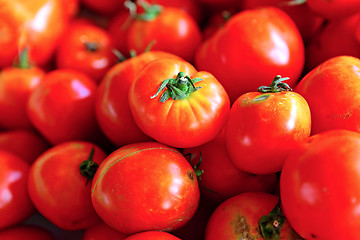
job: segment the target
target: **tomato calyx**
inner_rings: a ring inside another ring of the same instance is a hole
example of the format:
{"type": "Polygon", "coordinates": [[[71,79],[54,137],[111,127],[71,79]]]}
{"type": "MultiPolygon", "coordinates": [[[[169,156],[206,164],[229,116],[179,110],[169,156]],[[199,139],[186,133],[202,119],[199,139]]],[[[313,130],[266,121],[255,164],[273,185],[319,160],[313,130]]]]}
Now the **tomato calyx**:
{"type": "Polygon", "coordinates": [[[21,69],[30,69],[32,66],[29,59],[29,51],[28,47],[25,47],[24,49],[20,51],[18,56],[15,60],[13,64],[13,66],[21,69]]]}
{"type": "Polygon", "coordinates": [[[145,1],[140,1],[142,0],[137,1],[137,4],[129,0],[124,1],[124,6],[129,9],[130,15],[133,19],[143,20],[146,21],[150,21],[156,18],[162,11],[162,6],[157,4],[151,4],[145,1]],[[138,6],[142,7],[143,12],[142,13],[138,13],[138,6]]]}
{"type": "Polygon", "coordinates": [[[84,42],[85,49],[90,52],[95,52],[97,51],[99,47],[99,43],[97,42],[84,42]]]}
{"type": "Polygon", "coordinates": [[[266,240],[279,240],[280,238],[280,231],[285,221],[284,216],[282,213],[280,200],[276,205],[269,214],[261,217],[258,222],[259,230],[262,237],[266,240]]]}
{"type": "Polygon", "coordinates": [[[275,93],[285,91],[292,91],[291,87],[287,84],[281,81],[284,81],[290,79],[289,77],[281,77],[280,75],[276,75],[272,82],[269,86],[260,86],[257,90],[257,91],[265,93],[275,93]]]}
{"type": "Polygon", "coordinates": [[[88,159],[83,161],[80,165],[80,171],[81,175],[87,178],[86,185],[87,185],[90,180],[92,180],[99,166],[96,162],[93,161],[93,159],[95,148],[93,147],[89,155],[88,159]]]}
{"type": "Polygon", "coordinates": [[[155,98],[158,94],[166,88],[167,88],[160,98],[160,102],[164,103],[167,100],[171,97],[175,100],[180,100],[186,98],[193,92],[197,91],[201,87],[196,87],[194,84],[204,79],[199,78],[197,78],[191,79],[187,74],[186,76],[184,72],[179,72],[176,77],[177,78],[170,78],[163,81],[160,85],[155,95],[154,95],[150,97],[151,99],[155,98]]]}

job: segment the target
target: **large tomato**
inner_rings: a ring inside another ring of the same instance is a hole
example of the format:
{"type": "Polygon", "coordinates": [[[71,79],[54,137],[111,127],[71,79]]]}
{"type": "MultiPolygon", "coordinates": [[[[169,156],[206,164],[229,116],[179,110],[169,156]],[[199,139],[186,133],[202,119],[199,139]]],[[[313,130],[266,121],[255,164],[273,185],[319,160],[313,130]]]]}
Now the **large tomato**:
{"type": "Polygon", "coordinates": [[[261,8],[245,10],[233,15],[226,23],[224,27],[219,29],[212,37],[202,42],[197,51],[195,59],[195,65],[198,70],[210,71],[219,81],[225,88],[232,102],[238,97],[244,93],[252,91],[259,86],[266,84],[267,79],[271,79],[278,74],[290,77],[288,84],[292,87],[295,85],[302,72],[304,64],[304,43],[299,31],[293,20],[283,11],[278,8],[272,7],[265,7],[261,8]]]}
{"type": "Polygon", "coordinates": [[[56,145],[46,151],[38,157],[31,167],[29,175],[28,188],[31,199],[38,211],[48,220],[60,228],[67,230],[79,230],[90,226],[100,221],[95,211],[92,206],[90,194],[92,177],[93,177],[98,166],[105,159],[106,155],[100,148],[89,142],[71,141],[56,145]]]}
{"type": "Polygon", "coordinates": [[[308,103],[311,111],[312,125],[312,135],[324,131],[334,129],[346,129],[360,132],[360,77],[358,70],[360,67],[360,59],[352,56],[338,56],[327,60],[315,68],[303,77],[294,90],[304,97],[308,103]]]}
{"type": "Polygon", "coordinates": [[[196,211],[199,203],[199,189],[197,179],[194,170],[186,159],[180,152],[175,149],[156,142],[143,142],[127,145],[116,150],[107,157],[102,163],[97,171],[93,180],[91,197],[94,208],[103,221],[119,231],[128,235],[143,231],[156,230],[161,230],[170,231],[179,228],[187,223],[192,218],[196,211]]]}
{"type": "Polygon", "coordinates": [[[158,141],[176,147],[192,147],[200,145],[213,139],[222,129],[225,123],[230,107],[230,103],[228,95],[222,86],[211,73],[203,71],[199,72],[189,63],[182,60],[170,58],[162,58],[154,61],[145,66],[133,83],[130,89],[129,96],[129,103],[135,121],[141,130],[146,134],[158,141]]]}
{"type": "Polygon", "coordinates": [[[360,163],[360,133],[347,130],[338,129],[324,132],[314,135],[298,150],[292,153],[286,160],[281,173],[280,182],[280,192],[284,215],[297,233],[307,240],[326,240],[349,239],[360,239],[359,227],[360,223],[359,207],[360,191],[360,173],[359,169],[360,163]]]}
{"type": "Polygon", "coordinates": [[[258,92],[251,92],[241,95],[234,103],[231,108],[226,126],[226,145],[232,160],[240,170],[257,174],[264,174],[279,172],[288,154],[297,147],[310,136],[311,128],[311,118],[310,109],[305,99],[299,94],[290,90],[287,84],[281,81],[287,79],[277,75],[269,87],[259,88],[258,92]]]}

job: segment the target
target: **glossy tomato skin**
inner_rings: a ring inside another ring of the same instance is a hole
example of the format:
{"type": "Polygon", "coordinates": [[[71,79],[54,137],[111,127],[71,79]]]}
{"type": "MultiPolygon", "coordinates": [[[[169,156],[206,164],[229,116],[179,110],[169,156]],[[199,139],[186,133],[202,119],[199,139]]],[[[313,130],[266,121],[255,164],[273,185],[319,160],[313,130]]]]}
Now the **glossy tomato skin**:
{"type": "Polygon", "coordinates": [[[0,230],[0,239],[5,240],[25,240],[23,239],[30,240],[55,240],[54,236],[46,229],[42,227],[34,225],[17,225],[12,227],[4,229],[5,230],[0,230]]]}
{"type": "Polygon", "coordinates": [[[316,134],[327,130],[338,129],[346,129],[360,132],[360,110],[359,112],[360,97],[358,93],[360,88],[358,71],[357,70],[360,66],[360,59],[350,56],[338,56],[327,60],[315,68],[303,77],[294,90],[305,98],[309,105],[311,111],[312,125],[312,134],[316,134]]]}
{"type": "Polygon", "coordinates": [[[126,238],[126,235],[112,228],[108,225],[102,221],[100,221],[100,222],[85,229],[84,232],[82,240],[106,240],[110,239],[123,240],[126,238]]]}
{"type": "Polygon", "coordinates": [[[81,20],[73,20],[70,24],[60,42],[56,54],[56,63],[58,68],[66,68],[78,70],[86,74],[98,82],[100,82],[105,74],[116,62],[116,57],[112,50],[114,49],[112,40],[108,32],[99,26],[89,22],[86,22],[80,19],[81,20]]]}
{"type": "Polygon", "coordinates": [[[80,140],[95,141],[100,131],[97,123],[94,109],[95,95],[97,87],[96,82],[85,74],[75,70],[67,69],[56,69],[44,75],[43,82],[30,94],[27,106],[27,112],[30,120],[38,131],[52,144],[56,144],[67,141],[76,140],[80,140]]]}
{"type": "Polygon", "coordinates": [[[311,118],[310,109],[305,99],[298,93],[291,91],[284,91],[276,93],[251,92],[244,94],[237,99],[231,108],[226,126],[226,145],[231,158],[234,163],[240,170],[257,174],[266,174],[281,171],[282,166],[288,154],[293,150],[297,148],[300,143],[304,141],[310,136],[311,126],[311,118]]]}
{"type": "Polygon", "coordinates": [[[241,95],[247,92],[253,91],[262,85],[266,84],[266,79],[270,79],[277,74],[290,77],[289,86],[294,87],[298,80],[302,72],[304,65],[304,43],[299,31],[293,20],[283,11],[277,8],[269,6],[257,9],[252,9],[241,11],[231,17],[226,23],[224,27],[220,29],[210,38],[202,42],[197,51],[195,58],[195,67],[199,70],[209,71],[216,77],[226,90],[232,103],[241,95]]]}
{"type": "Polygon", "coordinates": [[[92,148],[94,148],[94,154],[92,160],[99,165],[107,155],[97,146],[89,142],[77,141],[71,141],[55,145],[38,157],[31,167],[29,177],[28,188],[31,199],[37,209],[44,217],[57,226],[62,229],[69,230],[79,230],[90,226],[100,221],[91,203],[90,193],[91,187],[91,181],[80,173],[80,164],[89,158],[92,148]]]}
{"type": "Polygon", "coordinates": [[[141,130],[146,134],[158,141],[168,145],[181,148],[198,146],[213,139],[222,129],[225,124],[230,107],[229,97],[223,87],[211,73],[203,71],[199,72],[190,64],[186,61],[167,58],[168,59],[158,59],[148,64],[140,73],[131,86],[129,94],[129,104],[135,121],[141,130]],[[164,102],[160,101],[162,92],[153,98],[162,82],[167,79],[176,77],[180,71],[192,79],[197,78],[203,79],[193,85],[200,88],[183,99],[176,99],[170,98],[164,102]]]}
{"type": "MultiPolygon", "coordinates": [[[[260,235],[258,222],[261,217],[269,214],[279,201],[279,197],[268,193],[260,192],[245,192],[228,199],[219,205],[212,214],[206,227],[205,234],[205,240],[216,240],[223,239],[221,240],[244,239],[265,239],[260,235]]],[[[286,240],[295,239],[300,240],[300,238],[294,233],[286,219],[285,222],[280,231],[280,239],[286,240]]]]}
{"type": "Polygon", "coordinates": [[[35,211],[35,209],[27,191],[28,173],[29,175],[30,164],[24,161],[23,159],[12,153],[4,150],[0,150],[0,161],[1,165],[0,172],[0,196],[2,196],[0,199],[0,215],[4,217],[0,217],[0,229],[2,229],[13,226],[25,220],[32,215],[35,211]]]}
{"type": "Polygon", "coordinates": [[[99,85],[96,93],[95,108],[96,117],[100,127],[106,136],[118,147],[132,143],[151,140],[151,138],[141,131],[134,120],[129,106],[128,93],[131,85],[139,73],[146,64],[158,58],[168,57],[179,58],[175,55],[160,51],[149,51],[128,59],[115,65],[108,71],[99,85]]]}
{"type": "Polygon", "coordinates": [[[202,40],[201,31],[198,24],[195,19],[184,10],[176,7],[167,7],[163,6],[160,14],[150,21],[146,20],[136,19],[130,26],[127,33],[127,44],[128,50],[134,50],[137,54],[142,53],[152,42],[153,44],[150,50],[158,50],[172,53],[188,61],[193,61],[195,53],[202,40]]]}
{"type": "Polygon", "coordinates": [[[27,114],[26,108],[28,99],[32,91],[42,82],[42,78],[45,74],[45,71],[41,68],[36,66],[23,68],[14,66],[9,66],[1,70],[0,79],[0,112],[4,113],[0,115],[0,126],[6,129],[30,129],[34,128],[27,114]]]}
{"type": "Polygon", "coordinates": [[[340,129],[336,129],[313,135],[303,146],[302,148],[292,153],[285,162],[280,179],[280,191],[284,214],[297,233],[306,239],[324,239],[328,240],[339,239],[360,239],[360,234],[358,228],[360,221],[358,213],[358,200],[360,196],[359,186],[360,176],[358,168],[359,164],[360,144],[360,134],[352,131],[340,129]]]}
{"type": "Polygon", "coordinates": [[[178,150],[156,142],[143,142],[141,143],[130,144],[116,150],[107,157],[100,166],[93,180],[91,197],[94,208],[104,222],[121,232],[130,235],[141,231],[158,230],[170,231],[179,228],[184,225],[192,218],[196,211],[199,203],[199,188],[195,173],[191,166],[188,162],[178,150]]]}
{"type": "Polygon", "coordinates": [[[179,240],[181,239],[169,233],[160,231],[147,231],[145,232],[137,233],[126,238],[125,240],[179,240]]]}

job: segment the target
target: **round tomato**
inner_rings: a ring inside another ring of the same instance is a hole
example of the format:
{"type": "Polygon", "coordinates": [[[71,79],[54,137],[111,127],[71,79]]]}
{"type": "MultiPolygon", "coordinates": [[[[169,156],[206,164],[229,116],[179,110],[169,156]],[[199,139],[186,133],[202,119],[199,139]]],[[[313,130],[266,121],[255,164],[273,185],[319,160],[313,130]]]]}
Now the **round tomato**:
{"type": "Polygon", "coordinates": [[[92,206],[90,194],[91,186],[91,180],[94,175],[97,168],[106,155],[100,148],[89,142],[71,141],[56,145],[46,151],[38,157],[31,167],[29,175],[28,186],[28,190],[32,201],[37,209],[44,217],[55,225],[62,229],[69,230],[79,230],[90,226],[100,221],[95,211],[92,206]]]}
{"type": "Polygon", "coordinates": [[[240,170],[257,174],[264,174],[279,172],[288,154],[297,147],[310,136],[311,128],[311,120],[310,109],[305,99],[299,94],[290,90],[288,85],[282,81],[287,79],[277,75],[269,87],[260,87],[258,91],[246,93],[240,96],[231,107],[228,120],[226,126],[226,145],[231,158],[234,163],[240,170]]]}
{"type": "Polygon", "coordinates": [[[130,236],[125,239],[126,240],[165,240],[180,240],[180,239],[169,233],[160,231],[147,231],[139,233],[130,236]]]}
{"type": "Polygon", "coordinates": [[[158,141],[172,146],[181,148],[198,146],[213,139],[222,129],[225,124],[230,107],[230,103],[228,95],[222,86],[211,73],[203,71],[199,72],[189,63],[178,59],[164,58],[153,61],[144,67],[132,84],[130,88],[129,97],[129,103],[135,121],[141,130],[146,134],[158,141]]]}
{"type": "Polygon", "coordinates": [[[327,60],[315,68],[303,77],[294,90],[304,97],[309,105],[311,111],[312,125],[312,135],[320,132],[333,129],[346,129],[360,132],[360,77],[358,70],[360,67],[360,59],[352,56],[338,56],[327,60]]]}
{"type": "Polygon", "coordinates": [[[108,225],[102,221],[100,221],[100,222],[85,229],[84,231],[82,240],[111,240],[109,239],[124,240],[126,237],[126,235],[116,230],[108,225]]]}
{"type": "Polygon", "coordinates": [[[259,86],[266,84],[267,79],[271,79],[278,74],[290,77],[288,84],[292,87],[296,84],[302,72],[304,65],[304,43],[300,33],[293,20],[281,9],[269,6],[261,8],[241,11],[231,16],[229,20],[225,23],[224,27],[219,29],[213,36],[202,42],[198,48],[195,58],[195,67],[199,70],[210,71],[226,89],[232,103],[241,95],[254,90],[259,86]]]}
{"type": "Polygon", "coordinates": [[[102,163],[96,173],[93,181],[91,197],[94,208],[103,221],[112,227],[125,234],[134,234],[141,231],[160,230],[170,231],[179,228],[187,223],[192,218],[196,211],[199,203],[199,189],[197,179],[194,171],[190,164],[180,152],[175,149],[156,142],[143,142],[127,145],[120,148],[111,153],[102,163]]]}
{"type": "Polygon", "coordinates": [[[313,135],[302,147],[290,154],[286,160],[280,176],[280,190],[281,198],[284,214],[295,231],[304,238],[308,240],[317,240],[354,239],[360,239],[360,233],[358,229],[360,222],[359,208],[360,190],[360,174],[359,170],[360,162],[360,133],[341,129],[336,129],[313,135]]]}
{"type": "Polygon", "coordinates": [[[21,158],[15,155],[10,152],[4,150],[0,150],[0,216],[2,216],[0,219],[0,229],[6,228],[22,222],[32,215],[35,211],[33,204],[29,196],[27,188],[28,177],[30,166],[30,164],[26,162],[21,158]]]}
{"type": "Polygon", "coordinates": [[[3,240],[25,240],[23,239],[30,240],[56,240],[50,231],[40,226],[32,225],[18,225],[2,230],[0,230],[0,239],[3,240]]]}

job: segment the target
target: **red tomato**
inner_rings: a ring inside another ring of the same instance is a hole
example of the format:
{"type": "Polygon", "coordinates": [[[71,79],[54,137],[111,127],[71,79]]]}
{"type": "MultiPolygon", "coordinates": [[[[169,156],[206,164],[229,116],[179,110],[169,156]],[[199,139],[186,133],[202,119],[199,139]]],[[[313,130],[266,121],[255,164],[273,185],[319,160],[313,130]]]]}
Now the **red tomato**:
{"type": "Polygon", "coordinates": [[[18,225],[13,227],[2,230],[0,230],[0,239],[3,240],[25,240],[23,239],[30,240],[53,240],[55,239],[50,232],[46,229],[42,227],[34,225],[18,225]]]}
{"type": "Polygon", "coordinates": [[[274,192],[278,184],[278,178],[276,174],[257,175],[242,171],[237,168],[230,157],[226,148],[225,135],[225,131],[222,131],[215,139],[198,147],[192,148],[185,148],[182,152],[185,156],[189,155],[191,164],[198,167],[195,169],[201,172],[199,184],[200,184],[201,196],[209,200],[218,204],[231,197],[244,192],[255,191],[274,192]]]}
{"type": "Polygon", "coordinates": [[[0,149],[2,149],[11,152],[16,155],[22,158],[22,159],[30,164],[34,162],[37,157],[50,147],[50,145],[41,135],[34,131],[29,130],[15,129],[17,130],[0,131],[0,149]]]}
{"type": "Polygon", "coordinates": [[[195,19],[184,10],[179,8],[154,5],[144,6],[145,13],[137,14],[130,26],[127,33],[127,46],[129,50],[133,50],[137,53],[142,53],[151,43],[151,50],[158,50],[172,53],[190,62],[194,59],[195,52],[202,40],[201,30],[195,19]]]}
{"type": "Polygon", "coordinates": [[[90,9],[96,13],[97,14],[103,15],[107,15],[107,16],[115,14],[118,10],[122,8],[125,1],[126,0],[104,0],[100,1],[96,0],[80,0],[80,1],[85,7],[90,9]]]}
{"type": "Polygon", "coordinates": [[[36,128],[50,143],[55,144],[67,141],[76,140],[95,140],[100,131],[96,121],[95,111],[94,109],[95,95],[97,87],[95,81],[79,71],[67,69],[56,69],[46,74],[43,79],[43,82],[30,94],[27,107],[27,112],[31,121],[36,128]]]}
{"type": "Polygon", "coordinates": [[[19,52],[17,52],[25,47],[29,48],[30,59],[37,65],[43,65],[48,62],[53,55],[56,47],[67,25],[68,19],[68,15],[63,6],[62,0],[35,0],[29,1],[14,0],[10,1],[2,1],[2,6],[0,9],[0,31],[2,36],[0,42],[0,46],[2,50],[0,54],[0,67],[10,66],[13,61],[19,52]]]}
{"type": "Polygon", "coordinates": [[[220,29],[224,27],[226,22],[230,19],[231,16],[238,12],[238,11],[239,10],[231,8],[233,9],[228,9],[217,11],[217,12],[210,15],[205,24],[202,31],[203,31],[203,39],[208,39],[220,29]]]}
{"type": "Polygon", "coordinates": [[[0,196],[0,216],[2,216],[0,219],[0,229],[12,226],[16,224],[20,223],[25,220],[33,214],[35,210],[27,190],[27,186],[30,164],[24,161],[24,160],[10,152],[4,150],[0,150],[0,196]]]}
{"type": "Polygon", "coordinates": [[[308,103],[311,111],[312,125],[312,134],[314,134],[333,129],[346,129],[360,132],[360,77],[358,70],[360,67],[360,59],[349,56],[339,56],[330,59],[324,62],[304,76],[294,90],[304,97],[308,103]]]}
{"type": "Polygon", "coordinates": [[[84,232],[82,240],[111,240],[109,239],[124,240],[126,237],[126,235],[112,228],[108,225],[101,221],[100,222],[85,229],[84,232]]]}
{"type": "Polygon", "coordinates": [[[297,147],[310,136],[311,126],[311,120],[310,109],[305,99],[299,94],[288,89],[288,85],[282,82],[284,79],[277,75],[269,87],[253,92],[245,93],[237,99],[231,108],[226,126],[226,145],[231,158],[234,163],[240,170],[257,174],[263,174],[274,173],[280,171],[284,161],[289,153],[297,147]]]}
{"type": "Polygon", "coordinates": [[[134,120],[130,108],[128,98],[128,93],[131,85],[143,67],[148,63],[158,58],[169,57],[177,58],[177,56],[169,53],[158,51],[150,51],[126,60],[115,65],[109,70],[100,84],[97,90],[95,105],[96,117],[101,128],[105,135],[118,147],[128,144],[137,142],[150,140],[151,138],[146,135],[139,129],[134,120]]]}
{"type": "Polygon", "coordinates": [[[100,82],[105,74],[116,62],[116,55],[112,52],[114,47],[109,33],[102,28],[93,24],[78,19],[72,21],[71,24],[65,33],[59,46],[56,53],[56,63],[58,68],[66,68],[78,70],[86,74],[98,82],[100,82]]]}
{"type": "Polygon", "coordinates": [[[343,239],[360,239],[360,233],[358,229],[360,222],[359,210],[360,188],[360,174],[359,170],[360,162],[360,133],[351,131],[339,129],[328,131],[314,135],[298,150],[292,153],[286,160],[281,174],[280,183],[280,191],[284,214],[296,232],[306,239],[311,240],[315,239],[320,240],[324,239],[328,240],[343,239]]]}
{"type": "Polygon", "coordinates": [[[29,65],[26,50],[21,54],[24,54],[20,64],[3,68],[0,75],[0,110],[3,114],[0,115],[0,126],[6,129],[16,129],[20,128],[25,129],[32,129],[33,125],[29,119],[26,111],[26,107],[29,96],[34,89],[42,82],[42,78],[45,74],[45,71],[39,67],[29,65]]]}
{"type": "Polygon", "coordinates": [[[77,230],[89,227],[100,220],[92,206],[90,194],[91,188],[91,179],[94,175],[96,170],[106,155],[100,148],[89,142],[71,141],[59,144],[54,146],[38,157],[31,167],[29,175],[28,190],[33,203],[39,212],[48,220],[60,228],[67,230],[77,230]],[[83,163],[86,159],[87,162],[83,163]]]}
{"type": "Polygon", "coordinates": [[[266,79],[270,79],[278,74],[290,77],[289,85],[294,86],[303,70],[304,62],[304,43],[297,27],[291,18],[283,11],[274,7],[265,7],[263,8],[242,11],[232,16],[226,23],[224,27],[220,29],[210,38],[202,42],[197,51],[195,59],[195,65],[197,69],[211,72],[225,88],[232,103],[238,97],[243,94],[254,90],[259,86],[266,84],[266,79]]]}
{"type": "Polygon", "coordinates": [[[135,121],[141,130],[146,134],[158,141],[171,146],[183,148],[188,147],[195,147],[211,140],[220,132],[225,124],[230,107],[230,104],[228,96],[224,89],[212,74],[208,72],[198,72],[192,65],[185,61],[171,58],[164,58],[153,61],[145,66],[133,83],[130,89],[129,96],[130,107],[135,121]]]}
{"type": "Polygon", "coordinates": [[[119,231],[128,234],[134,234],[141,231],[160,230],[171,231],[185,225],[192,218],[196,211],[199,203],[199,189],[197,179],[194,171],[189,163],[180,152],[175,149],[156,142],[145,142],[127,145],[116,150],[107,157],[102,163],[96,173],[93,181],[91,197],[94,208],[103,221],[119,231]]]}
{"type": "Polygon", "coordinates": [[[326,0],[306,0],[306,1],[309,6],[313,11],[327,19],[333,19],[338,20],[339,18],[346,17],[359,12],[360,10],[360,2],[357,0],[330,0],[332,1],[326,0]]]}
{"type": "Polygon", "coordinates": [[[280,208],[277,204],[279,200],[278,196],[262,192],[246,192],[230,198],[219,205],[215,210],[211,216],[206,227],[205,240],[214,240],[253,239],[274,239],[291,240],[300,239],[292,229],[287,221],[282,214],[280,208]],[[260,230],[259,220],[264,216],[269,216],[264,225],[268,227],[268,232],[260,230]],[[277,210],[271,213],[274,208],[277,210]]]}
{"type": "Polygon", "coordinates": [[[146,231],[144,232],[138,233],[130,236],[125,239],[127,240],[181,240],[181,239],[169,233],[160,231],[146,231]]]}

